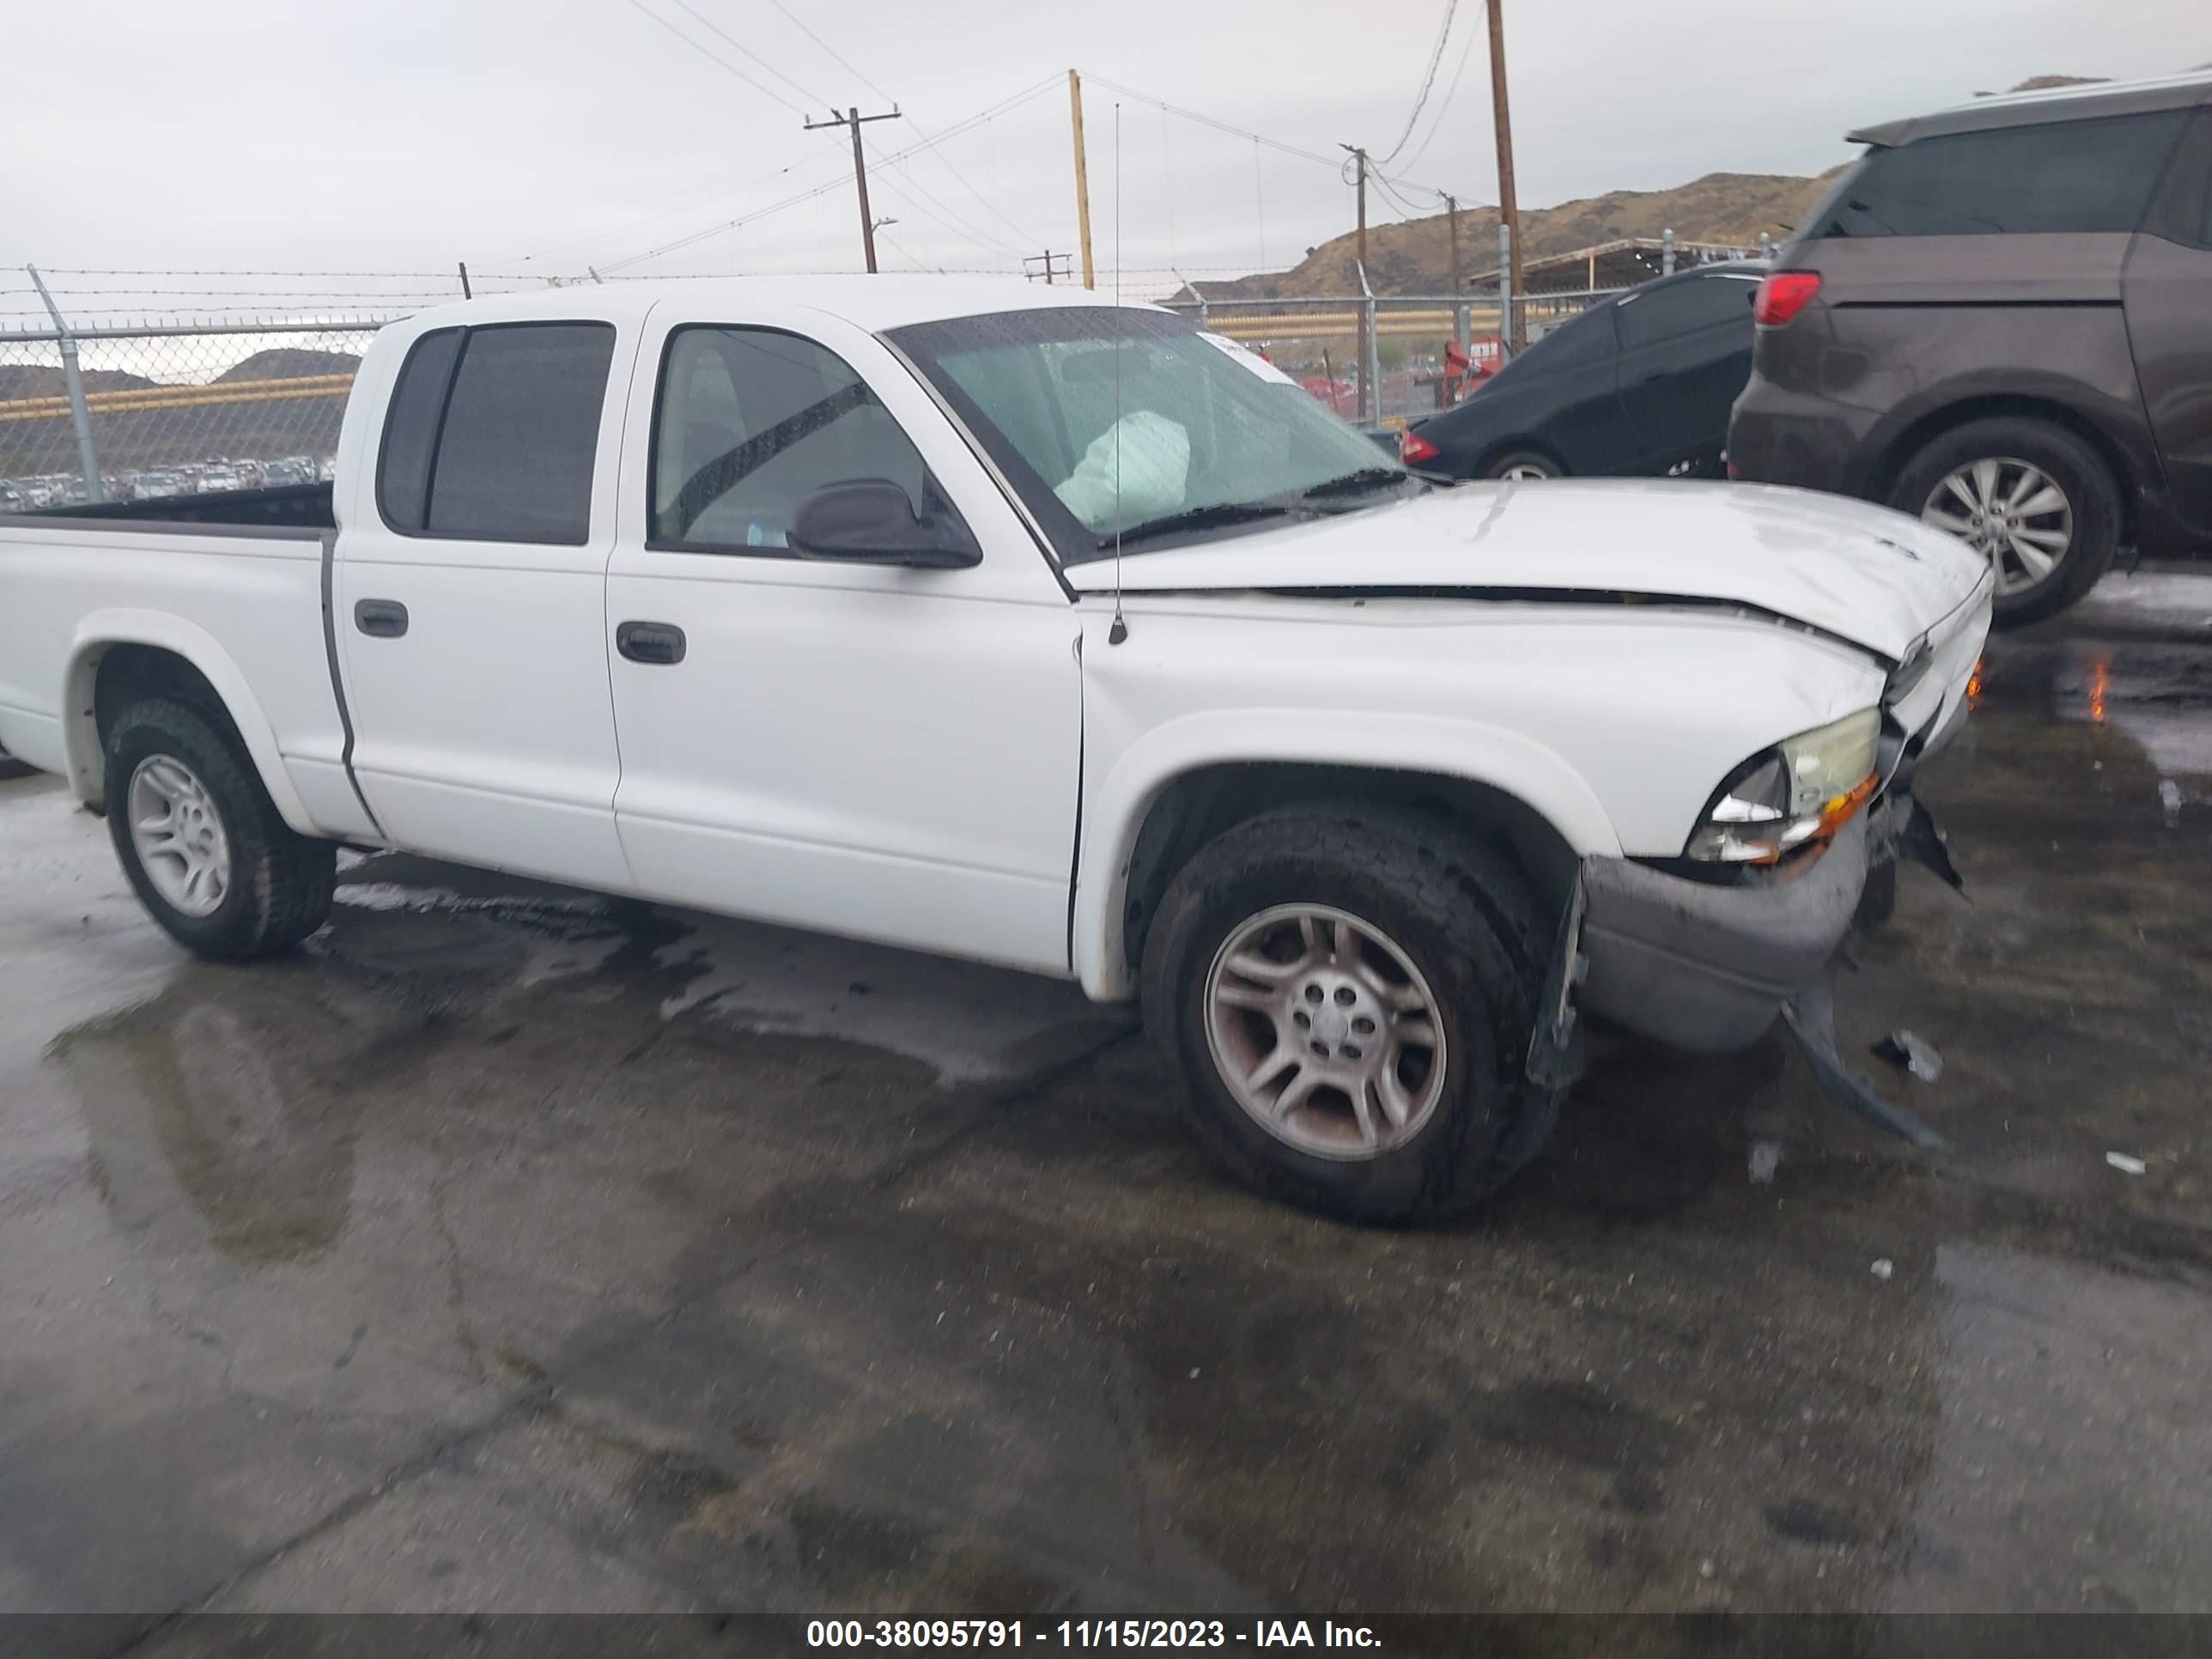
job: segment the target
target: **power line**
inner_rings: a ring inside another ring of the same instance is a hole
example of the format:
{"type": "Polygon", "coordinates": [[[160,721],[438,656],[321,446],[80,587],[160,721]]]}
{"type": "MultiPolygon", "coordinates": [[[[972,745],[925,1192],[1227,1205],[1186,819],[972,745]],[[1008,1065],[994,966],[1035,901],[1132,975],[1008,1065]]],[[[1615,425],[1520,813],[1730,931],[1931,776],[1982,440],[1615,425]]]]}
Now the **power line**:
{"type": "MultiPolygon", "coordinates": [[[[1085,72],[1086,82],[1103,87],[1152,106],[1223,132],[1332,169],[1349,183],[1348,164],[1342,156],[1327,155],[1156,98],[1104,77],[1085,72]]],[[[1409,186],[1426,190],[1435,187],[1422,185],[1409,186]]],[[[1402,185],[1409,183],[1401,177],[1396,180],[1402,185]]]]}
{"type": "Polygon", "coordinates": [[[672,0],[673,3],[700,22],[743,55],[790,86],[802,96],[821,106],[827,102],[818,94],[800,84],[700,12],[686,0],[672,0]]]}
{"type": "MultiPolygon", "coordinates": [[[[792,195],[733,219],[717,223],[634,255],[599,264],[601,273],[611,273],[674,252],[723,233],[738,228],[842,187],[845,181],[841,178],[792,195]]],[[[1037,98],[1059,85],[1059,77],[1052,76],[946,129],[940,140],[955,137],[1037,98]]],[[[928,147],[920,143],[881,159],[880,165],[896,165],[928,147]]]]}
{"type": "Polygon", "coordinates": [[[1471,28],[1465,40],[1455,72],[1428,130],[1412,155],[1407,157],[1403,165],[1409,168],[1415,165],[1440,131],[1454,100],[1472,52],[1472,48],[1480,31],[1471,28]]]}
{"type": "Polygon", "coordinates": [[[1254,132],[1219,119],[1169,103],[1098,76],[1085,73],[1087,81],[1189,120],[1334,169],[1339,166],[1339,159],[1254,132]]]}
{"type": "Polygon", "coordinates": [[[680,40],[745,83],[793,112],[805,118],[808,112],[755,79],[643,4],[641,0],[625,0],[629,4],[669,32],[680,40]]]}
{"type": "Polygon", "coordinates": [[[1410,138],[1431,89],[1455,15],[1458,0],[1447,0],[1443,20],[1432,48],[1425,76],[1404,130],[1389,153],[1380,159],[1376,165],[1386,166],[1395,161],[1410,138]]]}
{"type": "Polygon", "coordinates": [[[722,188],[674,206],[649,213],[617,226],[587,233],[518,257],[525,264],[614,235],[623,235],[714,202],[744,194],[775,181],[802,167],[811,167],[830,158],[824,153],[794,161],[738,186],[722,188]]]}
{"type": "Polygon", "coordinates": [[[965,189],[1026,243],[1038,240],[1030,232],[1012,220],[990,197],[980,191],[954,166],[940,147],[942,135],[934,137],[916,126],[915,130],[922,141],[920,148],[931,153],[965,189]]]}
{"type": "Polygon", "coordinates": [[[862,84],[884,101],[895,104],[899,102],[862,73],[826,41],[814,33],[805,23],[779,0],[770,0],[775,8],[841,66],[860,81],[862,84]]]}
{"type": "Polygon", "coordinates": [[[1001,253],[1019,255],[1021,248],[994,236],[959,214],[921,183],[908,170],[894,173],[894,165],[871,145],[867,146],[875,161],[879,180],[898,195],[913,209],[964,240],[1001,253]],[[918,193],[929,206],[915,201],[908,191],[918,193]]]}

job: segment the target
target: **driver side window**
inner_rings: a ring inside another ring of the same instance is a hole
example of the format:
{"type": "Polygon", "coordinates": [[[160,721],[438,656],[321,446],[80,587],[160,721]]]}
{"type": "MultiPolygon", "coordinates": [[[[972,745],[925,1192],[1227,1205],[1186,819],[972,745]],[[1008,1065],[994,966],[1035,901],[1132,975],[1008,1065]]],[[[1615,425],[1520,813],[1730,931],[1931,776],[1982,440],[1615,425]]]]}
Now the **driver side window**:
{"type": "Polygon", "coordinates": [[[788,530],[799,501],[823,484],[885,478],[904,489],[919,520],[949,512],[912,442],[859,375],[842,358],[811,340],[772,329],[694,326],[672,333],[657,392],[651,474],[651,548],[790,557],[788,530]]]}

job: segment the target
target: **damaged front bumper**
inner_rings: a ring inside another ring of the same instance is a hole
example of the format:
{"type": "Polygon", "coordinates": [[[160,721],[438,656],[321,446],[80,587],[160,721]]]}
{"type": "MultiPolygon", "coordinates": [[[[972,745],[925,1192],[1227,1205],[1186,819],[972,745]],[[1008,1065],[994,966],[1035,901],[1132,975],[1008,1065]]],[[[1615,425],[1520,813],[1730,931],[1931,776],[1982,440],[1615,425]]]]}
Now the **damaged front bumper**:
{"type": "Polygon", "coordinates": [[[1960,671],[1947,707],[1929,710],[1918,737],[1908,742],[1893,725],[1882,741],[1883,793],[1824,846],[1778,868],[1749,872],[1737,882],[1705,881],[1635,860],[1597,857],[1583,860],[1571,913],[1579,939],[1569,946],[1581,959],[1567,966],[1580,979],[1579,1006],[1644,1035],[1694,1052],[1724,1052],[1746,1047],[1760,1036],[1793,998],[1820,984],[1850,931],[1872,932],[1887,920],[1894,891],[1894,865],[1903,856],[1924,864],[1956,889],[1960,883],[1927,811],[1910,793],[1917,769],[1956,740],[1966,720],[1966,675],[1960,671]]]}
{"type": "MultiPolygon", "coordinates": [[[[1582,865],[1583,914],[1580,950],[1587,965],[1578,1000],[1583,1007],[1636,1031],[1686,1049],[1715,1053],[1747,1047],[1771,1024],[1784,1002],[1816,981],[1844,940],[1860,907],[1878,843],[1895,842],[1870,811],[1844,825],[1826,845],[1758,886],[1708,884],[1626,859],[1588,858],[1582,865]]],[[[1893,812],[1895,802],[1886,799],[1877,810],[1893,812]]]]}

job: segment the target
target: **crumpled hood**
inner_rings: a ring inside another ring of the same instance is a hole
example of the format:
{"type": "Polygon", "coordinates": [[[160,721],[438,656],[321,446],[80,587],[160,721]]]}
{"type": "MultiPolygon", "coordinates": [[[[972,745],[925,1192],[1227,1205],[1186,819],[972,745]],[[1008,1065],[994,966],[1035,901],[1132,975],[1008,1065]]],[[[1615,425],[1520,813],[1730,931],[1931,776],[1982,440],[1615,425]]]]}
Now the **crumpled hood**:
{"type": "MultiPolygon", "coordinates": [[[[1674,480],[1552,481],[1459,485],[1374,509],[1259,530],[1182,548],[1132,551],[1121,561],[1121,590],[1131,593],[1205,590],[1462,590],[1470,600],[1501,589],[1519,597],[1616,593],[1743,605],[1808,624],[1894,660],[1972,597],[1988,573],[1985,561],[1946,534],[1883,507],[1805,490],[1674,480]]],[[[1070,568],[1067,580],[1082,592],[1111,592],[1115,580],[1111,556],[1070,568]]]]}

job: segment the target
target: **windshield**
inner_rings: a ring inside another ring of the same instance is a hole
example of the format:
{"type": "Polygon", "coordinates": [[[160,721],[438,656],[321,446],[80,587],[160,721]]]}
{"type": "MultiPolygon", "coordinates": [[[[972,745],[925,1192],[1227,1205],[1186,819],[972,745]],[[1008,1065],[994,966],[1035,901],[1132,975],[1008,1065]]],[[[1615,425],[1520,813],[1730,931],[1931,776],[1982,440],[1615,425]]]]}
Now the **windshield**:
{"type": "Polygon", "coordinates": [[[1261,358],[1171,313],[1104,306],[1017,311],[909,326],[888,334],[969,425],[1069,564],[1112,556],[1117,532],[1129,554],[1237,533],[1289,517],[1352,510],[1417,486],[1393,457],[1328,411],[1261,358]]]}

